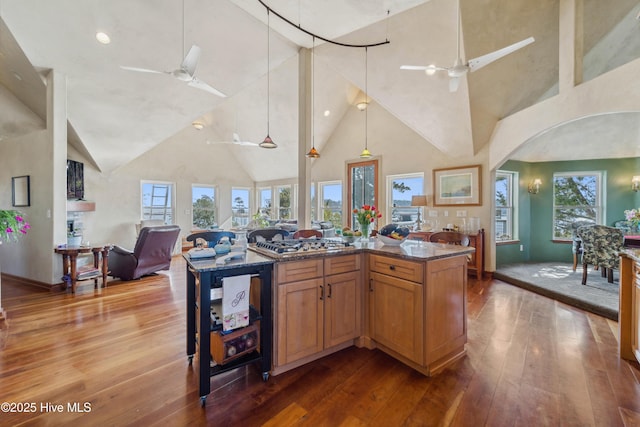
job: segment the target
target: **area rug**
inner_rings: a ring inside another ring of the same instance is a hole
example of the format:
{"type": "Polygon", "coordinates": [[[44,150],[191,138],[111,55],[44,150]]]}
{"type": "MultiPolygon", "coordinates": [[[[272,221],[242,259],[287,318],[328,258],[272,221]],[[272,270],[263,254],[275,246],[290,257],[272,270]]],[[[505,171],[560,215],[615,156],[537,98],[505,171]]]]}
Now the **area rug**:
{"type": "Polygon", "coordinates": [[[601,272],[588,268],[587,285],[581,285],[582,275],[582,266],[578,266],[576,271],[572,271],[572,265],[567,263],[521,263],[500,266],[494,274],[495,278],[556,300],[602,316],[617,321],[619,306],[619,271],[614,269],[614,283],[608,283],[606,278],[601,277],[601,272]]]}

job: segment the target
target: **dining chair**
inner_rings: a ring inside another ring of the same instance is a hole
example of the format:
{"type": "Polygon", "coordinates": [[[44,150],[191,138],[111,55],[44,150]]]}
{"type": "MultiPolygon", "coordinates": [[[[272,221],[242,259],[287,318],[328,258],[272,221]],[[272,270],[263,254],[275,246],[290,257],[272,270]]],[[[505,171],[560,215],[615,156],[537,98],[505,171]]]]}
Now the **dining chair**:
{"type": "Polygon", "coordinates": [[[289,236],[289,232],[285,230],[279,229],[272,228],[268,229],[258,229],[250,231],[247,236],[248,243],[255,243],[261,241],[282,240],[289,236]]]}
{"type": "Polygon", "coordinates": [[[577,228],[577,234],[582,242],[582,262],[583,266],[582,285],[586,285],[588,264],[601,268],[602,277],[606,276],[609,283],[613,283],[613,269],[619,267],[619,253],[623,246],[624,240],[624,236],[622,231],[616,228],[602,225],[588,225],[577,228]]]}
{"type": "Polygon", "coordinates": [[[293,239],[308,238],[321,238],[323,237],[323,233],[321,231],[313,229],[303,229],[296,231],[293,235],[293,239]]]}
{"type": "Polygon", "coordinates": [[[460,232],[450,231],[444,231],[432,233],[429,237],[429,242],[443,243],[459,245],[464,246],[469,246],[470,240],[468,235],[460,232]]]}
{"type": "Polygon", "coordinates": [[[196,247],[198,239],[202,239],[208,243],[208,247],[213,247],[224,237],[228,237],[232,244],[234,239],[236,238],[236,234],[232,232],[228,231],[205,231],[193,233],[186,237],[186,240],[193,242],[193,246],[196,247]]]}

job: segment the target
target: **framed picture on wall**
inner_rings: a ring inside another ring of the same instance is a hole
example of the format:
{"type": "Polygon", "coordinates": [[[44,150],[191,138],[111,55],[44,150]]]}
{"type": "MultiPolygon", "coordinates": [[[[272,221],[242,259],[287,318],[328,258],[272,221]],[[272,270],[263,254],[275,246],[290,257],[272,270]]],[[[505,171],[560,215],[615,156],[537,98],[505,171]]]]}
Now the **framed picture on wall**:
{"type": "Polygon", "coordinates": [[[15,207],[25,207],[30,206],[30,176],[19,176],[17,177],[12,177],[12,205],[15,207]]]}
{"type": "Polygon", "coordinates": [[[481,186],[481,165],[474,165],[461,167],[441,169],[436,169],[433,171],[434,201],[434,206],[467,206],[480,205],[482,201],[481,186]]]}

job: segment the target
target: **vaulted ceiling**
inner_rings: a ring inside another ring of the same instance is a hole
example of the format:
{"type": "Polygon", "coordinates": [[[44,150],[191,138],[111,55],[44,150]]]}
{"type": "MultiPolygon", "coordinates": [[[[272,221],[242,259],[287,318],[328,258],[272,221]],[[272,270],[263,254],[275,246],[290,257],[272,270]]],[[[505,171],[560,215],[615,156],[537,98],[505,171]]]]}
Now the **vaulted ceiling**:
{"type": "MultiPolygon", "coordinates": [[[[269,13],[259,0],[149,0],[143,1],[111,0],[0,0],[0,106],[12,112],[0,116],[0,140],[44,128],[46,92],[41,74],[51,69],[66,75],[69,141],[102,171],[108,174],[176,134],[187,135],[190,142],[215,145],[241,156],[256,181],[293,177],[297,174],[299,48],[314,48],[314,141],[320,151],[347,110],[362,98],[366,84],[368,96],[443,153],[473,155],[489,143],[496,121],[558,93],[560,0],[461,0],[463,58],[474,58],[531,36],[537,41],[473,73],[469,73],[456,93],[449,93],[446,72],[427,77],[423,72],[400,70],[402,64],[452,66],[457,56],[456,2],[452,0],[265,0],[270,8],[310,32],[343,43],[363,44],[389,40],[388,44],[366,49],[342,47],[315,39],[269,13]],[[121,65],[165,71],[176,70],[192,44],[200,45],[202,51],[195,76],[226,94],[226,99],[194,88],[168,75],[125,71],[121,65]],[[222,143],[231,141],[234,131],[245,141],[261,142],[267,132],[267,115],[270,135],[280,146],[274,151],[222,143]],[[96,31],[108,32],[112,43],[100,45],[94,37],[96,31]],[[206,124],[201,132],[192,128],[191,123],[197,120],[206,124]],[[263,168],[265,156],[278,170],[263,168]]],[[[606,1],[584,0],[584,26],[585,78],[591,78],[640,56],[637,0],[606,1]]],[[[580,124],[567,124],[564,135],[580,132],[580,124]]],[[[611,132],[621,132],[620,116],[612,124],[611,132]]],[[[528,148],[531,158],[541,151],[532,144],[528,148]]],[[[583,135],[581,141],[585,148],[592,143],[583,135]]],[[[609,126],[601,116],[598,129],[609,126]]],[[[626,118],[637,124],[637,114],[626,118]]]]}

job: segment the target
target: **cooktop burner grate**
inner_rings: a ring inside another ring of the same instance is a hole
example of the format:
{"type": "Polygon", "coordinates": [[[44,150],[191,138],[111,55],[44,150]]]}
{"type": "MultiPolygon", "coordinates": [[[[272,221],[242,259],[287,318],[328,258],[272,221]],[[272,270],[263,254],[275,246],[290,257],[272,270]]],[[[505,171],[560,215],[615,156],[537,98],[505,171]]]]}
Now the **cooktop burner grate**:
{"type": "Polygon", "coordinates": [[[290,252],[327,249],[338,248],[342,248],[349,245],[340,241],[324,239],[300,239],[296,240],[287,240],[265,241],[260,241],[256,243],[256,247],[280,254],[290,252]]]}

